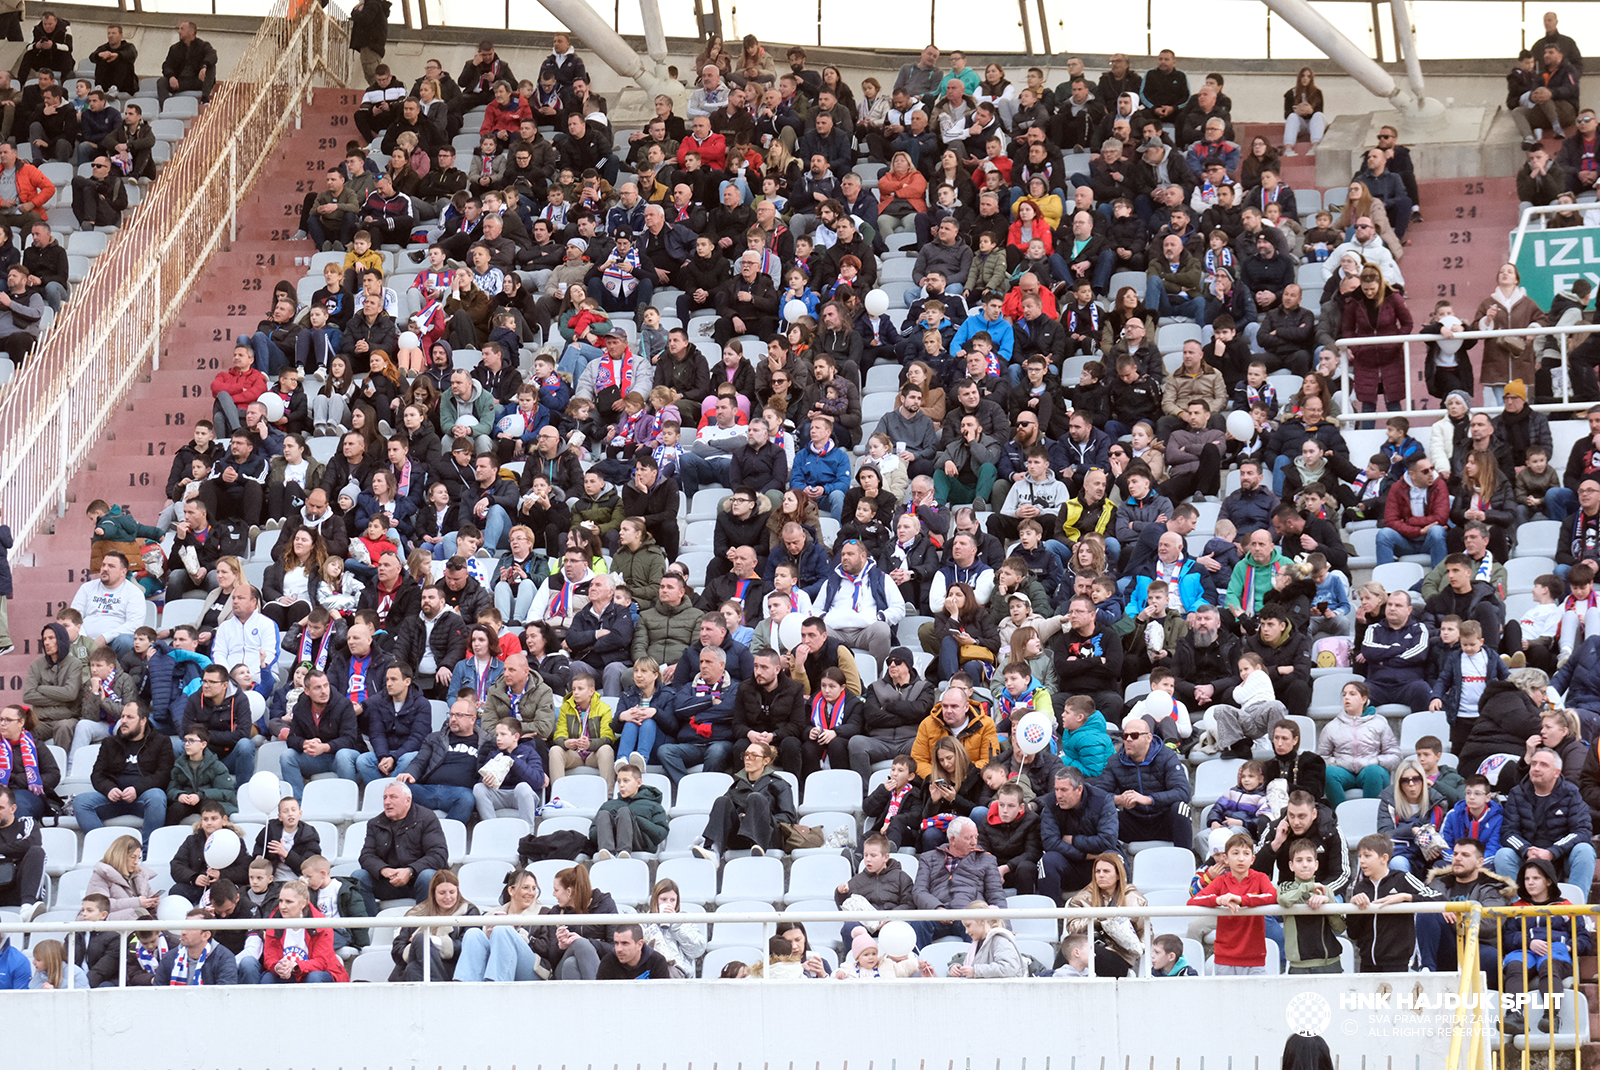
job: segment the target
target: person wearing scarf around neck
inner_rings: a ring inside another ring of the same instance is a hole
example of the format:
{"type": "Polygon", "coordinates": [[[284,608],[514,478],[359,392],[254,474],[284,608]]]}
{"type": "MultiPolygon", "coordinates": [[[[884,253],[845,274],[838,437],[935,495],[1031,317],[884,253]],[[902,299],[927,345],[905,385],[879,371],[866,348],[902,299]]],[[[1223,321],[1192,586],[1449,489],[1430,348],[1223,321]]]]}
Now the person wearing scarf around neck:
{"type": "MultiPolygon", "coordinates": [[[[1477,330],[1503,330],[1545,325],[1545,314],[1522,287],[1519,272],[1515,265],[1506,262],[1498,269],[1495,287],[1480,304],[1473,318],[1477,330]]],[[[1537,336],[1511,336],[1484,340],[1480,367],[1484,384],[1501,385],[1515,379],[1532,382],[1536,371],[1534,350],[1537,336]]]]}
{"type": "Polygon", "coordinates": [[[35,735],[37,724],[32,707],[14,703],[0,709],[0,783],[11,790],[18,818],[36,818],[61,801],[55,793],[61,778],[61,772],[50,749],[36,742],[35,735]]]}
{"type": "MultiPolygon", "coordinates": [[[[164,953],[155,971],[153,983],[157,986],[232,985],[239,983],[237,961],[232,952],[216,942],[210,929],[181,931],[178,936],[179,946],[164,953]]],[[[209,910],[196,908],[186,913],[186,921],[211,917],[209,910]]]]}

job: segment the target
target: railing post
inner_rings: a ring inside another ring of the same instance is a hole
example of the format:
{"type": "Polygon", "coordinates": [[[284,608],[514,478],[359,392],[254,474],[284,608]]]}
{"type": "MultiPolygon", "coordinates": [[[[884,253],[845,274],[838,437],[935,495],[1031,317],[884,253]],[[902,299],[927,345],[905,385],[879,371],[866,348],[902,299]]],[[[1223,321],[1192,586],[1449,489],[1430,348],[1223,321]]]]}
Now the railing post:
{"type": "Polygon", "coordinates": [[[66,962],[65,979],[65,987],[69,990],[73,990],[73,975],[75,968],[76,933],[67,933],[65,941],[66,962]]]}
{"type": "MultiPolygon", "coordinates": [[[[432,948],[431,935],[424,935],[422,957],[422,981],[425,985],[431,981],[431,968],[432,948]]],[[[428,934],[428,930],[419,928],[418,933],[428,934]]],[[[411,938],[415,941],[415,935],[411,938]]]]}
{"type": "Polygon", "coordinates": [[[237,241],[238,166],[238,149],[237,140],[230,142],[229,152],[230,156],[230,175],[229,186],[230,194],[229,217],[229,233],[230,243],[237,241]]]}
{"type": "Polygon", "coordinates": [[[153,344],[152,361],[152,372],[159,370],[161,365],[161,349],[160,334],[163,318],[162,314],[163,310],[161,264],[161,258],[157,257],[154,266],[154,313],[151,334],[153,344]]]}
{"type": "Polygon", "coordinates": [[[1562,395],[1562,403],[1567,403],[1571,402],[1570,391],[1571,386],[1570,379],[1570,369],[1568,361],[1567,342],[1568,336],[1564,334],[1558,335],[1563,386],[1562,395]]]}
{"type": "Polygon", "coordinates": [[[118,988],[127,988],[127,955],[129,936],[123,932],[118,961],[118,988]]]}

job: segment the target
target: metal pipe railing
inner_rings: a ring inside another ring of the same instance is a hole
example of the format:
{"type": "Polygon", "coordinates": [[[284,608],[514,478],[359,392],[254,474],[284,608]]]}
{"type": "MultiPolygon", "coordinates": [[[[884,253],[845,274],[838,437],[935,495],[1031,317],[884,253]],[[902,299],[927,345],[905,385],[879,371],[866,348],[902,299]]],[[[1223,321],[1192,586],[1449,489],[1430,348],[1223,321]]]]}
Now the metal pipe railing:
{"type": "MultiPolygon", "coordinates": [[[[1402,346],[1406,382],[1405,408],[1398,411],[1409,417],[1437,417],[1445,415],[1444,409],[1418,409],[1413,406],[1411,343],[1441,342],[1442,335],[1414,333],[1402,335],[1338,338],[1333,344],[1341,353],[1341,391],[1350,406],[1357,404],[1351,389],[1350,349],[1365,346],[1398,344],[1402,346]]],[[[1600,331],[1600,324],[1580,323],[1566,326],[1534,326],[1518,329],[1468,330],[1455,332],[1454,339],[1524,338],[1532,336],[1559,336],[1562,370],[1567,364],[1567,337],[1574,335],[1589,335],[1600,331]]],[[[1584,411],[1594,403],[1571,401],[1571,375],[1563,375],[1563,401],[1530,406],[1544,412],[1584,411]]],[[[1368,414],[1353,410],[1340,415],[1339,420],[1345,422],[1382,418],[1378,412],[1368,414]]],[[[1499,405],[1476,407],[1485,411],[1499,410],[1499,405]]]]}
{"type": "Polygon", "coordinates": [[[348,30],[315,5],[278,1],[227,81],[221,82],[143,201],[111,241],[0,397],[0,516],[10,526],[19,552],[65,503],[67,482],[88,459],[103,430],[145,368],[159,363],[163,332],[171,326],[211,257],[233,233],[238,205],[290,124],[296,122],[307,93],[320,74],[342,85],[349,65],[348,30]]]}

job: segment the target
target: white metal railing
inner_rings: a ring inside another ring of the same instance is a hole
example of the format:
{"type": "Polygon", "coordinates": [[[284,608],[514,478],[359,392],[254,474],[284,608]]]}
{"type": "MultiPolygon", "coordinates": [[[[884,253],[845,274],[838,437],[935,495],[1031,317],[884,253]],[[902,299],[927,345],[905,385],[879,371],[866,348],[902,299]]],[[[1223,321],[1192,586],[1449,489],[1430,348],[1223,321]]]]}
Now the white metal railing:
{"type": "Polygon", "coordinates": [[[1519,255],[1524,237],[1529,231],[1529,225],[1536,217],[1567,213],[1580,213],[1600,207],[1594,202],[1583,202],[1571,204],[1555,204],[1540,206],[1526,204],[1521,208],[1518,225],[1511,233],[1508,260],[1514,263],[1519,255]]]}
{"type": "MultiPolygon", "coordinates": [[[[1333,344],[1341,353],[1341,389],[1352,411],[1340,414],[1339,421],[1345,423],[1359,422],[1363,417],[1373,420],[1384,419],[1384,413],[1363,414],[1353,408],[1358,404],[1351,389],[1350,349],[1364,346],[1401,344],[1403,350],[1405,391],[1405,408],[1394,412],[1409,417],[1439,417],[1445,415],[1443,408],[1419,409],[1413,407],[1412,343],[1441,342],[1442,335],[1414,334],[1339,338],[1333,344]]],[[[1558,336],[1563,379],[1562,400],[1556,403],[1533,405],[1538,411],[1553,412],[1583,411],[1595,403],[1571,401],[1571,376],[1567,371],[1568,337],[1574,335],[1589,335],[1600,331],[1600,324],[1579,324],[1567,326],[1458,331],[1453,337],[1457,339],[1522,338],[1533,336],[1558,336]]],[[[1485,411],[1496,411],[1499,405],[1485,405],[1485,411]]]]}
{"type": "MultiPolygon", "coordinates": [[[[6,922],[0,928],[6,934],[64,935],[82,932],[177,932],[189,930],[234,931],[319,928],[380,928],[604,926],[686,923],[711,925],[754,924],[762,925],[762,949],[778,924],[844,924],[851,921],[957,922],[978,919],[1005,922],[1034,919],[1079,920],[1174,917],[1219,918],[1227,913],[1202,906],[1148,906],[1140,907],[1032,907],[949,910],[788,911],[775,913],[685,911],[681,913],[643,913],[588,915],[543,913],[534,915],[406,916],[316,918],[139,920],[101,921],[6,922]]],[[[1299,915],[1462,913],[1465,905],[1431,901],[1361,908],[1345,903],[1330,903],[1315,912],[1306,907],[1285,908],[1277,905],[1239,910],[1239,914],[1272,916],[1299,915]]],[[[1144,925],[1141,977],[1148,977],[1154,932],[1152,925],[1144,925]]],[[[68,988],[76,955],[75,940],[65,939],[68,988]]],[[[119,957],[118,988],[127,986],[126,953],[119,957]]],[[[423,956],[423,982],[431,981],[431,956],[423,956]]],[[[1088,975],[1095,976],[1092,949],[1088,975]]]]}
{"type": "Polygon", "coordinates": [[[162,331],[170,326],[213,253],[236,232],[237,207],[289,124],[296,124],[317,76],[344,85],[349,64],[348,29],[308,0],[278,0],[228,80],[217,84],[213,95],[128,223],[112,237],[53,325],[0,396],[0,521],[10,525],[19,551],[64,502],[68,480],[84,462],[145,366],[159,366],[162,331]]]}

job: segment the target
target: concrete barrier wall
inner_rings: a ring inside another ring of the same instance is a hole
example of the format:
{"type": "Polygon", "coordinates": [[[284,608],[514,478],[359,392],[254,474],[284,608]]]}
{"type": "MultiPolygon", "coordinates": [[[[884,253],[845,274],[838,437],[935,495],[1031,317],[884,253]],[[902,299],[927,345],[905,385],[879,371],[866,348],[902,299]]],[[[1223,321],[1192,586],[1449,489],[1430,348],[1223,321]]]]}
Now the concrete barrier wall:
{"type": "Polygon", "coordinates": [[[509,1067],[572,1070],[678,1070],[724,1068],[907,1070],[1159,1070],[1197,1067],[1266,1070],[1278,1067],[1285,1038],[1297,1027],[1321,1031],[1345,1070],[1420,1070],[1443,1065],[1453,1013],[1441,1007],[1458,985],[1454,975],[1417,974],[1105,981],[631,982],[474,986],[451,984],[234,987],[176,991],[144,989],[10,993],[5,1065],[168,1070],[172,1068],[509,1067]]]}

